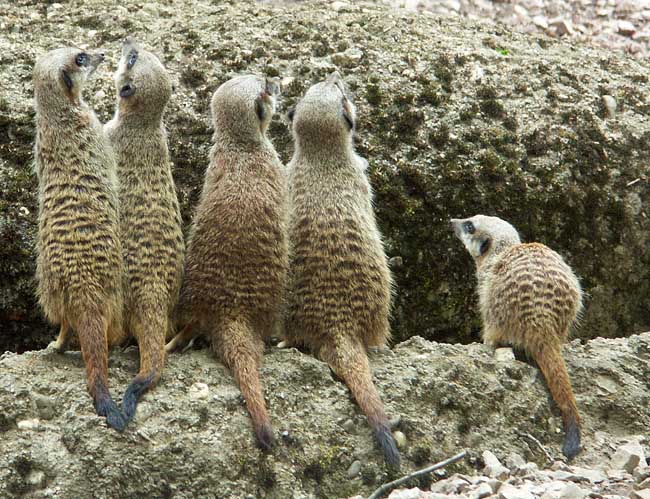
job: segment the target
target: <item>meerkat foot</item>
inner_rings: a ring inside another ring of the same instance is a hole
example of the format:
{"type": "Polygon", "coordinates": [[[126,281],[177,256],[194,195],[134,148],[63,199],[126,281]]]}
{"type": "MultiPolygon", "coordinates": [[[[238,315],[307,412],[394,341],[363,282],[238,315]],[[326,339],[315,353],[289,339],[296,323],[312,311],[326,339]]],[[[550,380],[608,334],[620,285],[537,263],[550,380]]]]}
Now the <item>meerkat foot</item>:
{"type": "Polygon", "coordinates": [[[66,322],[62,322],[60,327],[60,331],[57,340],[49,343],[47,349],[54,351],[58,353],[63,353],[68,350],[68,348],[70,337],[70,329],[66,322]]]}
{"type": "Polygon", "coordinates": [[[195,337],[192,325],[187,325],[177,334],[165,345],[165,352],[169,354],[182,349],[183,352],[187,350],[193,344],[195,337]]]}

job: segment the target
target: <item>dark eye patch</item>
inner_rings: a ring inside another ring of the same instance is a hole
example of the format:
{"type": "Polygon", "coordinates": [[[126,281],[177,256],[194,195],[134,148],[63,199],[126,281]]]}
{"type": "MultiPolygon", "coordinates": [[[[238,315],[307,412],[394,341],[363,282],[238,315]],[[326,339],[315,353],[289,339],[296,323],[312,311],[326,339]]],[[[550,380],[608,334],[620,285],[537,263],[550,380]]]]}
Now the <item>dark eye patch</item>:
{"type": "Polygon", "coordinates": [[[130,83],[126,83],[126,84],[122,86],[119,93],[120,97],[124,98],[132,96],[135,92],[136,91],[136,87],[130,83]]]}
{"type": "Polygon", "coordinates": [[[138,58],[138,54],[137,50],[133,49],[129,52],[129,53],[127,61],[127,69],[132,69],[132,68],[135,64],[138,58]]]}
{"type": "Polygon", "coordinates": [[[470,234],[474,234],[475,232],[475,228],[474,224],[470,221],[468,221],[463,224],[464,226],[465,231],[470,234]]]}
{"type": "Polygon", "coordinates": [[[89,58],[88,54],[84,53],[81,53],[76,56],[75,61],[76,65],[80,67],[87,65],[89,58]]]}
{"type": "Polygon", "coordinates": [[[480,247],[479,250],[480,255],[484,255],[489,249],[491,244],[491,240],[489,239],[490,238],[486,239],[482,242],[480,247]]]}
{"type": "Polygon", "coordinates": [[[354,128],[354,122],[352,116],[350,112],[349,107],[347,100],[348,99],[344,96],[342,99],[343,116],[349,128],[349,130],[353,130],[354,128]]]}
{"type": "Polygon", "coordinates": [[[62,70],[62,78],[68,90],[72,90],[73,84],[73,83],[67,71],[66,70],[62,70]]]}
{"type": "Polygon", "coordinates": [[[255,102],[255,110],[258,117],[260,121],[264,121],[266,114],[263,104],[261,103],[259,97],[255,102]]]}
{"type": "Polygon", "coordinates": [[[287,115],[288,119],[292,122],[294,118],[295,112],[295,106],[288,110],[287,115]]]}

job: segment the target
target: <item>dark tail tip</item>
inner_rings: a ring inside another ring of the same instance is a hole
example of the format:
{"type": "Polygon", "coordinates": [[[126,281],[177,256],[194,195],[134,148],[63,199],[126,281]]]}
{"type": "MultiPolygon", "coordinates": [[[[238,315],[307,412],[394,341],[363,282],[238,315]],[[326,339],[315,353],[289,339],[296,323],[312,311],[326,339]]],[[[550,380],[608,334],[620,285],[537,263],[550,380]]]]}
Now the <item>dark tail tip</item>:
{"type": "Polygon", "coordinates": [[[388,426],[381,424],[376,424],[373,428],[376,439],[384,455],[384,459],[388,466],[396,470],[399,470],[401,462],[400,454],[397,448],[396,443],[388,426]]]}
{"type": "Polygon", "coordinates": [[[96,412],[99,416],[106,417],[107,424],[119,432],[121,432],[125,429],[127,422],[117,405],[111,397],[109,392],[107,391],[99,391],[95,398],[94,403],[96,412]]]}
{"type": "Polygon", "coordinates": [[[152,387],[154,378],[153,372],[143,379],[137,376],[133,380],[126,390],[122,400],[122,411],[124,415],[125,424],[128,424],[134,417],[138,403],[143,394],[152,387]]]}
{"type": "Polygon", "coordinates": [[[270,452],[275,445],[275,439],[272,427],[271,427],[270,423],[263,423],[255,428],[255,430],[259,444],[259,445],[264,452],[270,452]]]}
{"type": "Polygon", "coordinates": [[[572,460],[580,451],[581,432],[579,424],[574,420],[565,425],[565,437],[562,449],[563,453],[567,458],[568,460],[572,460]]]}

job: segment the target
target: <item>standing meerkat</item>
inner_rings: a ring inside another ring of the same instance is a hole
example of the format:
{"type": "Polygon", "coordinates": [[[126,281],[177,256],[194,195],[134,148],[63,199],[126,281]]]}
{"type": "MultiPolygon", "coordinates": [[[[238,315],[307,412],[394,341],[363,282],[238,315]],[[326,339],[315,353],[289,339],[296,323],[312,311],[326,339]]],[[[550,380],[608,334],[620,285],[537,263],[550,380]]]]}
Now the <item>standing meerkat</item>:
{"type": "Polygon", "coordinates": [[[542,244],[536,243],[522,244],[516,229],[500,218],[478,215],[471,218],[451,220],[454,231],[474,259],[477,269],[479,305],[484,325],[482,336],[485,343],[494,347],[509,345],[523,350],[534,359],[544,375],[550,392],[562,415],[565,434],[562,453],[571,460],[580,451],[580,419],[571,384],[561,352],[561,345],[567,340],[570,327],[575,321],[582,306],[582,292],[578,279],[559,254],[542,244]]]}
{"type": "Polygon", "coordinates": [[[172,315],[178,299],[183,267],[184,249],[180,210],[172,174],[163,114],[172,92],[172,85],[169,75],[157,57],[127,38],[123,44],[122,55],[114,78],[118,94],[115,117],[103,127],[115,152],[120,189],[120,230],[124,259],[124,329],[138,341],[140,355],[140,370],[127,389],[121,403],[126,422],[133,418],[139,398],[157,383],[161,375],[165,359],[165,342],[172,329],[172,315]]]}
{"type": "Polygon", "coordinates": [[[88,53],[76,48],[64,48],[51,51],[37,61],[33,73],[36,115],[36,133],[35,156],[39,186],[39,207],[37,253],[37,276],[39,301],[48,320],[61,326],[59,336],[53,347],[60,351],[66,351],[72,328],[77,334],[86,367],[88,389],[93,399],[97,414],[106,418],[109,425],[120,431],[124,428],[125,422],[121,412],[111,397],[108,387],[108,348],[123,341],[125,336],[122,327],[122,261],[118,225],[118,192],[115,161],[109,144],[102,132],[101,124],[82,97],[82,90],[87,78],[104,58],[103,54],[88,53]]]}
{"type": "Polygon", "coordinates": [[[285,344],[307,347],[328,364],[346,384],[370,423],[386,461],[390,466],[399,467],[400,459],[381,400],[372,380],[367,354],[368,346],[385,346],[390,336],[389,323],[392,282],[382,241],[373,212],[371,187],[365,173],[367,162],[354,151],[352,141],[355,123],[355,108],[347,95],[339,74],[335,72],[325,81],[312,86],[289,116],[292,120],[295,151],[288,168],[291,212],[289,231],[292,250],[291,257],[285,344]]]}
{"type": "Polygon", "coordinates": [[[214,126],[213,145],[202,193],[190,233],[185,274],[178,310],[181,323],[187,324],[184,330],[168,344],[168,352],[191,338],[196,330],[205,330],[215,351],[231,371],[244,396],[258,440],[263,448],[269,449],[274,441],[272,428],[262,392],[258,371],[266,339],[278,328],[288,266],[287,219],[288,215],[286,181],[282,165],[266,133],[274,111],[279,88],[278,80],[252,76],[242,76],[230,80],[219,87],[212,98],[211,109],[214,126]]]}

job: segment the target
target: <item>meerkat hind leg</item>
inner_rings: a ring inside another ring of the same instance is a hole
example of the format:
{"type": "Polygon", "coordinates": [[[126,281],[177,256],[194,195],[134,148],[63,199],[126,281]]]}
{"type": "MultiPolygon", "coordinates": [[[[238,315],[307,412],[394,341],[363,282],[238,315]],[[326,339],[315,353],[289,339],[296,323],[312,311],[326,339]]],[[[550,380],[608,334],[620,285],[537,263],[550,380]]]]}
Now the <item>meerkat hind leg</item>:
{"type": "Polygon", "coordinates": [[[185,352],[185,346],[189,347],[194,340],[196,335],[194,328],[191,324],[188,324],[166,344],[165,349],[166,353],[171,353],[181,349],[185,352]]]}

